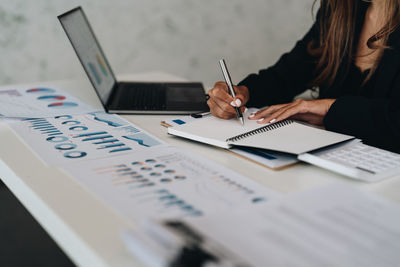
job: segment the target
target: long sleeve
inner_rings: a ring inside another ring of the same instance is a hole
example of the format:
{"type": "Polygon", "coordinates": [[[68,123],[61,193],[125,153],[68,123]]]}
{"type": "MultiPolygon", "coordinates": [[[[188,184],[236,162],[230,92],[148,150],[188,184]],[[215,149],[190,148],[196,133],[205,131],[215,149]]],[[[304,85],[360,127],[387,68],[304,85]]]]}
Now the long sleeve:
{"type": "Polygon", "coordinates": [[[292,101],[293,97],[306,90],[308,85],[314,77],[315,73],[315,58],[310,55],[307,50],[308,43],[313,40],[318,42],[319,38],[319,18],[317,15],[317,20],[307,34],[301,40],[297,42],[294,48],[288,53],[282,55],[276,64],[266,69],[260,70],[258,74],[251,74],[238,84],[247,86],[250,94],[250,98],[247,106],[252,106],[259,107],[273,104],[286,103],[292,101]]]}
{"type": "Polygon", "coordinates": [[[338,98],[331,107],[324,119],[324,124],[327,130],[338,132],[355,136],[363,140],[366,144],[379,147],[385,149],[395,152],[400,153],[400,106],[398,97],[390,98],[378,98],[372,99],[361,96],[344,96],[338,98]]]}

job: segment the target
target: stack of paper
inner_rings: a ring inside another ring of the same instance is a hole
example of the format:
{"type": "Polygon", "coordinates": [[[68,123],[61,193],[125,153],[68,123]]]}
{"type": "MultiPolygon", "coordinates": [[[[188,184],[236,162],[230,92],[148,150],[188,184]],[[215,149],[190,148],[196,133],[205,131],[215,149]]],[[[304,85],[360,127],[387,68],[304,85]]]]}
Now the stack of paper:
{"type": "Polygon", "coordinates": [[[128,249],[135,246],[138,242],[142,244],[140,253],[135,255],[151,266],[167,266],[173,263],[180,263],[183,267],[185,261],[184,252],[188,257],[190,249],[196,251],[205,266],[302,266],[307,267],[316,266],[378,266],[385,267],[398,266],[400,259],[400,207],[378,197],[339,184],[324,187],[293,195],[279,201],[270,203],[267,207],[263,206],[258,212],[245,210],[183,220],[170,220],[143,224],[140,234],[124,233],[124,239],[128,249]],[[153,261],[147,260],[152,250],[153,261]],[[160,242],[166,239],[170,242],[160,242]]]}

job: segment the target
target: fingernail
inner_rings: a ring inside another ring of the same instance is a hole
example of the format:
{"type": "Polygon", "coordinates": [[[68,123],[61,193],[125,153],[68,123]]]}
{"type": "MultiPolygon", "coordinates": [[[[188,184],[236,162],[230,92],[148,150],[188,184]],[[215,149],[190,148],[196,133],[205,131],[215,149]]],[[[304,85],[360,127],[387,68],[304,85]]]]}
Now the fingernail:
{"type": "Polygon", "coordinates": [[[272,123],[276,121],[276,119],[272,119],[269,123],[272,123]]]}
{"type": "Polygon", "coordinates": [[[265,118],[262,118],[256,121],[260,122],[264,120],[264,119],[265,118]]]}
{"type": "Polygon", "coordinates": [[[241,105],[241,100],[240,99],[236,99],[235,102],[237,107],[240,107],[241,105]]]}
{"type": "Polygon", "coordinates": [[[250,114],[249,117],[250,118],[254,117],[255,115],[254,111],[253,113],[250,114]]]}
{"type": "Polygon", "coordinates": [[[234,101],[233,100],[230,104],[231,106],[236,107],[236,105],[234,101]]]}

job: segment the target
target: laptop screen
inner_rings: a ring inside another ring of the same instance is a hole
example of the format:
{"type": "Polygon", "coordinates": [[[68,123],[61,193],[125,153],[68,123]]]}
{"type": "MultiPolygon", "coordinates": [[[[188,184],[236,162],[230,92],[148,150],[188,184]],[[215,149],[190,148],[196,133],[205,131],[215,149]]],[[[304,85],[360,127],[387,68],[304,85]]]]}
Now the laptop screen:
{"type": "Polygon", "coordinates": [[[93,85],[103,104],[105,106],[112,90],[116,82],[116,80],[108,63],[96,38],[82,9],[78,7],[58,17],[72,45],[93,85]]]}

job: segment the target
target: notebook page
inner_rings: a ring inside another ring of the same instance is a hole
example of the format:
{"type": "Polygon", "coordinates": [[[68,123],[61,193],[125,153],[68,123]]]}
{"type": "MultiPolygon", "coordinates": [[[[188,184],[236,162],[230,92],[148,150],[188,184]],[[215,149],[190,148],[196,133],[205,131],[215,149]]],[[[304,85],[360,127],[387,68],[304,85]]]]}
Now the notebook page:
{"type": "Polygon", "coordinates": [[[226,139],[264,126],[266,125],[257,124],[256,120],[249,120],[248,117],[252,110],[250,110],[242,115],[245,122],[243,126],[240,121],[235,118],[228,120],[217,118],[211,115],[206,117],[194,120],[189,123],[178,126],[170,127],[168,129],[168,133],[178,136],[201,142],[221,147],[227,148],[230,146],[226,143],[226,139]]]}
{"type": "Polygon", "coordinates": [[[299,154],[303,153],[353,138],[352,136],[345,135],[324,130],[319,129],[301,124],[302,123],[294,122],[293,123],[268,131],[249,136],[240,140],[228,142],[231,144],[242,146],[254,147],[273,150],[295,154],[299,154]]]}

